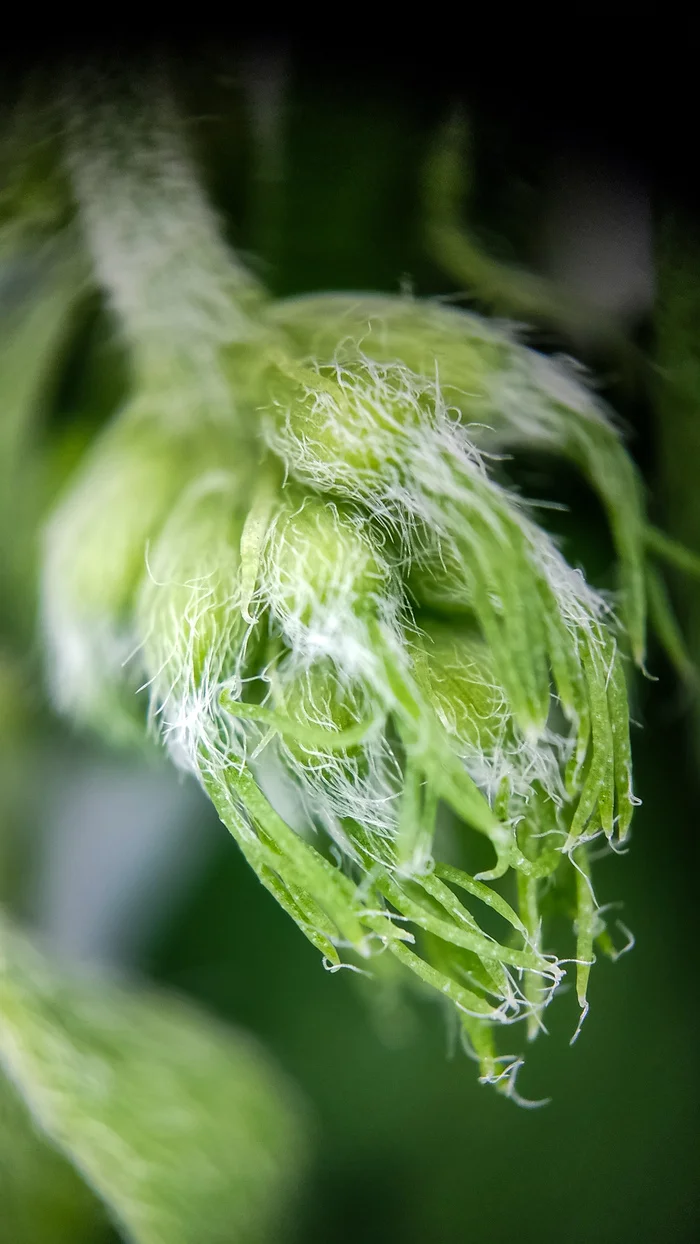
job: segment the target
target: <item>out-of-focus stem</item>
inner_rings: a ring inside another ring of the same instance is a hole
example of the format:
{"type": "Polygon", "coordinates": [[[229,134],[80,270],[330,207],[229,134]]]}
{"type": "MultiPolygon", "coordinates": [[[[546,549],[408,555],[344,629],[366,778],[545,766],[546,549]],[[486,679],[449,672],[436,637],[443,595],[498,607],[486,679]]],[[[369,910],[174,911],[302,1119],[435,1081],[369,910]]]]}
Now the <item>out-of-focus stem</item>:
{"type": "Polygon", "coordinates": [[[111,302],[134,356],[137,371],[151,381],[194,370],[199,388],[207,378],[212,389],[223,380],[214,362],[221,347],[255,336],[254,312],[263,297],[255,281],[225,245],[216,216],[205,197],[174,105],[164,87],[152,79],[136,90],[121,86],[106,96],[100,86],[73,94],[69,107],[68,158],[88,245],[100,281],[111,302]]]}

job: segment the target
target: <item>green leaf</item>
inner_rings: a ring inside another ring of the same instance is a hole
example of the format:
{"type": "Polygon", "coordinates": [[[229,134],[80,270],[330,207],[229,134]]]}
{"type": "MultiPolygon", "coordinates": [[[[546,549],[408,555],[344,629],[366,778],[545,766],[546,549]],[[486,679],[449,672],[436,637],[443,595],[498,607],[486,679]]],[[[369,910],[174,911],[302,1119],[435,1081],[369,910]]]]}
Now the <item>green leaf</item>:
{"type": "Polygon", "coordinates": [[[299,1179],[304,1147],[300,1105],[292,1088],[270,1060],[250,1039],[215,1024],[176,999],[103,982],[72,978],[58,971],[4,920],[0,925],[0,1061],[48,1138],[69,1159],[100,1198],[125,1238],[138,1244],[218,1244],[274,1238],[279,1216],[299,1179]]]}

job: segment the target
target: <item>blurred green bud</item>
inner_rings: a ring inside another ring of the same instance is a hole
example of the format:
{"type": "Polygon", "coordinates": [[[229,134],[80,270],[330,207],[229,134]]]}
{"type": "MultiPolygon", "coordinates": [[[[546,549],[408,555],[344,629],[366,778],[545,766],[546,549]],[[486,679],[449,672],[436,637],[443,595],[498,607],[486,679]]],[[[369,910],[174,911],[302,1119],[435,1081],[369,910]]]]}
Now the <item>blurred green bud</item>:
{"type": "MultiPolygon", "coordinates": [[[[31,1211],[14,1216],[12,1202],[3,1205],[5,1240],[20,1244],[83,1238],[80,1227],[102,1229],[86,1192],[81,1198],[77,1177],[91,1190],[122,1237],[138,1244],[224,1244],[234,1238],[257,1244],[277,1238],[295,1197],[307,1152],[308,1114],[295,1087],[256,1042],[169,995],[70,974],[42,954],[1,915],[0,922],[0,1106],[4,1095],[1,1082],[6,1073],[37,1131],[49,1146],[48,1184],[38,1167],[40,1155],[30,1152],[18,1156],[35,1167],[37,1191],[48,1203],[37,1207],[35,1233],[22,1233],[22,1220],[34,1218],[31,1211]],[[73,1183],[62,1174],[54,1148],[76,1171],[73,1183]],[[50,1236],[41,1220],[41,1208],[55,1214],[50,1236]]],[[[27,1124],[21,1118],[14,1135],[21,1146],[27,1124]]]]}
{"type": "Polygon", "coordinates": [[[122,412],[89,452],[49,520],[45,535],[42,593],[43,616],[53,693],[58,707],[113,734],[130,733],[130,714],[124,709],[124,686],[130,705],[140,680],[140,663],[135,659],[124,669],[140,643],[131,619],[136,589],[146,571],[147,552],[183,486],[204,472],[240,461],[240,446],[224,423],[206,418],[178,424],[156,398],[149,401],[145,394],[122,412]]]}

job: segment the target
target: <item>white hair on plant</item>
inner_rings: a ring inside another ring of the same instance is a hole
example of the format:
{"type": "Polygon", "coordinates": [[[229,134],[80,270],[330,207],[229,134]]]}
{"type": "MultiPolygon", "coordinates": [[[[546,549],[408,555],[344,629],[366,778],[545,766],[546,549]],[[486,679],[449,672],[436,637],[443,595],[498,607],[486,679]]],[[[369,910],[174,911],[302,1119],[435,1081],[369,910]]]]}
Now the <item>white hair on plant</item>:
{"type": "Polygon", "coordinates": [[[266,798],[254,775],[251,744],[255,742],[255,705],[248,706],[254,724],[232,710],[232,698],[240,694],[249,644],[256,641],[255,623],[245,620],[241,607],[240,544],[242,517],[235,478],[214,474],[194,482],[177,504],[149,559],[150,572],[141,589],[137,610],[143,641],[143,656],[150,675],[152,718],[177,764],[194,771],[262,880],[332,963],[338,963],[337,946],[351,945],[362,954],[369,954],[367,938],[375,934],[383,943],[408,934],[392,931],[391,921],[380,913],[364,917],[362,906],[353,900],[353,887],[308,844],[288,827],[266,798]]]}
{"type": "MultiPolygon", "coordinates": [[[[374,519],[387,521],[411,548],[415,522],[431,520],[430,491],[424,491],[423,480],[437,475],[449,489],[453,486],[443,456],[453,445],[453,424],[436,379],[426,380],[398,364],[380,364],[358,351],[350,365],[337,359],[323,365],[312,357],[299,364],[279,364],[291,383],[271,386],[274,414],[265,421],[268,442],[297,478],[322,491],[343,493],[367,501],[374,519]]],[[[486,478],[483,456],[466,441],[462,447],[466,466],[486,478]]]]}
{"type": "MultiPolygon", "coordinates": [[[[292,493],[270,520],[260,560],[260,587],[252,597],[253,612],[266,605],[292,649],[269,674],[270,696],[259,706],[235,703],[225,694],[222,708],[254,724],[246,728],[259,748],[260,734],[267,726],[279,736],[278,748],[316,821],[329,833],[349,869],[356,868],[384,904],[387,900],[403,919],[477,947],[488,962],[511,952],[489,950],[490,943],[450,890],[430,875],[429,858],[402,854],[406,803],[413,801],[420,769],[429,760],[422,726],[413,741],[409,735],[405,769],[385,731],[388,716],[410,692],[407,651],[400,631],[387,632],[382,590],[391,579],[391,565],[377,563],[377,548],[367,540],[367,519],[344,506],[308,496],[300,506],[292,493]],[[442,917],[428,910],[427,886],[446,912],[442,917]],[[355,639],[348,656],[346,634],[338,635],[338,616],[355,639]],[[395,663],[392,680],[385,668],[387,643],[395,663]],[[416,881],[423,898],[414,899],[404,886],[416,881]],[[357,661],[358,641],[366,654],[357,661]]],[[[521,1006],[504,970],[499,969],[494,1023],[520,1011],[521,1006]]],[[[559,979],[559,967],[527,952],[528,969],[559,979]]],[[[428,971],[423,959],[411,966],[420,974],[428,971]]],[[[387,612],[393,623],[398,611],[394,606],[387,612]]]]}
{"type": "Polygon", "coordinates": [[[638,662],[644,640],[641,493],[607,411],[568,368],[522,347],[513,328],[415,299],[329,295],[272,305],[229,251],[199,181],[168,97],[152,89],[109,101],[79,99],[68,129],[68,161],[89,251],[134,362],[134,398],[97,441],[48,526],[43,587],[44,619],[57,699],[66,710],[105,725],[148,688],[148,725],[180,767],[194,773],[259,878],[335,970],[357,957],[382,976],[393,962],[452,1004],[485,1080],[512,1094],[521,1060],[496,1055],[492,1029],[524,1019],[533,1037],[567,965],[544,948],[547,887],[562,886],[575,914],[577,994],[583,1015],[594,943],[612,953],[590,878],[589,840],[624,840],[633,807],[626,686],[618,625],[611,601],[588,586],[507,482],[506,451],[523,444],[556,451],[578,464],[606,505],[622,572],[621,612],[638,662]],[[493,851],[493,867],[475,875],[441,860],[436,830],[440,805],[452,811],[457,835],[483,834],[493,851]],[[268,762],[284,771],[287,786],[264,779],[268,762]],[[515,883],[511,906],[496,882],[507,874],[515,883]],[[485,909],[500,922],[500,937],[486,931],[485,909]],[[288,818],[283,798],[291,786],[297,804],[288,818]]]}
{"type": "MultiPolygon", "coordinates": [[[[373,363],[361,355],[353,362],[322,367],[313,361],[281,367],[289,379],[275,396],[278,417],[268,417],[267,440],[297,478],[315,487],[363,499],[370,512],[393,526],[404,548],[410,549],[413,530],[427,531],[461,570],[470,604],[489,643],[514,716],[525,738],[534,746],[541,741],[551,709],[551,676],[564,712],[577,735],[575,762],[569,766],[571,794],[576,790],[586,758],[593,754],[573,832],[577,839],[593,816],[599,818],[607,834],[614,832],[611,792],[612,741],[607,700],[611,670],[602,665],[601,650],[607,650],[611,669],[619,659],[603,621],[607,605],[565,561],[550,538],[528,516],[526,506],[489,476],[485,459],[445,405],[437,380],[429,384],[403,366],[373,363]]],[[[623,835],[629,820],[629,771],[617,780],[619,829],[623,835]]]]}
{"type": "Polygon", "coordinates": [[[139,659],[140,637],[133,620],[133,598],[146,571],[146,552],[186,484],[208,470],[245,459],[245,451],[231,428],[202,414],[190,427],[180,422],[170,426],[167,399],[164,408],[146,396],[137,397],[121,410],[95,441],[49,519],[45,530],[41,584],[41,625],[50,657],[48,665],[52,691],[58,707],[84,722],[96,724],[116,735],[133,733],[141,713],[134,695],[143,677],[139,659]]]}
{"type": "Polygon", "coordinates": [[[437,373],[447,402],[468,425],[472,443],[491,453],[534,445],[569,458],[581,470],[605,507],[618,553],[623,594],[622,609],[636,663],[644,663],[646,607],[644,580],[645,545],[643,501],[640,479],[622,444],[610,410],[593,394],[585,371],[570,359],[550,359],[523,345],[514,326],[481,319],[474,314],[426,300],[370,294],[322,294],[290,299],[271,305],[266,316],[277,327],[285,329],[301,354],[352,362],[359,350],[381,363],[404,367],[430,383],[437,373]]]}
{"type": "Polygon", "coordinates": [[[68,110],[67,155],[82,223],[96,273],[109,299],[136,366],[134,395],[94,444],[69,491],[52,515],[46,532],[41,608],[54,696],[59,708],[119,736],[132,733],[139,713],[134,697],[141,675],[138,662],[139,636],[132,625],[131,602],[144,571],[146,550],[186,482],[214,465],[234,464],[247,449],[247,434],[235,425],[235,401],[220,358],[222,346],[253,337],[258,331],[246,305],[258,299],[257,287],[225,245],[186,148],[174,110],[166,92],[151,90],[105,99],[99,86],[93,96],[73,98],[68,110]]]}
{"type": "Polygon", "coordinates": [[[211,724],[218,714],[218,696],[223,683],[239,686],[252,629],[242,618],[240,604],[239,547],[246,498],[240,474],[218,470],[207,473],[192,481],[178,500],[148,558],[148,572],[141,587],[136,608],[143,657],[150,673],[148,684],[151,690],[150,715],[179,766],[196,771],[201,740],[212,735],[211,724]]]}
{"type": "MultiPolygon", "coordinates": [[[[462,1015],[502,1024],[523,1016],[534,1022],[561,978],[562,966],[543,954],[534,931],[525,930],[523,949],[512,949],[490,939],[433,868],[431,819],[441,797],[491,838],[497,853],[496,877],[512,864],[526,871],[537,867],[517,847],[518,801],[530,805],[526,789],[536,758],[545,790],[549,776],[544,759],[549,740],[540,731],[540,752],[522,731],[508,755],[510,804],[503,819],[495,815],[494,766],[504,765],[505,743],[492,749],[490,775],[486,748],[451,753],[448,728],[417,688],[411,671],[411,623],[397,575],[414,527],[432,521],[463,562],[462,511],[467,505],[476,540],[503,550],[513,538],[515,521],[502,490],[490,480],[482,458],[468,446],[463,453],[456,426],[438,409],[431,472],[413,444],[415,514],[408,521],[388,488],[380,523],[373,522],[369,489],[357,492],[369,509],[327,497],[300,494],[288,485],[264,525],[252,594],[243,585],[244,513],[249,501],[230,473],[202,473],[182,492],[152,545],[136,608],[136,627],[151,689],[152,717],[177,764],[194,771],[260,877],[334,966],[346,946],[366,957],[385,947],[428,983],[450,996],[462,1015]],[[344,869],[334,868],[285,824],[256,782],[254,755],[266,725],[279,735],[278,748],[307,805],[340,850],[344,869]],[[272,705],[240,704],[246,646],[258,636],[267,613],[287,650],[279,663],[256,665],[259,676],[268,670],[272,705]],[[467,970],[454,963],[445,974],[409,948],[402,921],[476,958],[467,970]],[[390,717],[399,731],[402,759],[387,734],[390,717]],[[323,662],[332,673],[326,690],[316,679],[323,662]],[[396,534],[405,547],[397,558],[386,531],[396,534]],[[513,969],[525,974],[525,991],[512,980],[513,969]],[[366,899],[356,886],[368,885],[366,899]]],[[[528,521],[518,506],[519,557],[528,556],[528,521]]],[[[463,874],[455,884],[481,884],[463,874]]],[[[397,469],[393,482],[405,488],[397,469]]]]}
{"type": "MultiPolygon", "coordinates": [[[[409,686],[409,660],[404,638],[405,609],[392,566],[374,537],[367,517],[354,507],[307,495],[298,505],[293,492],[271,521],[262,558],[259,597],[279,624],[292,653],[281,668],[288,688],[296,682],[295,697],[301,697],[311,721],[318,723],[322,742],[333,741],[333,714],[343,716],[343,735],[365,729],[360,749],[340,758],[335,745],[319,769],[315,745],[306,756],[304,781],[308,784],[314,771],[323,773],[324,782],[313,781],[318,804],[325,810],[327,822],[353,818],[371,838],[380,837],[390,843],[396,839],[396,805],[403,785],[392,749],[366,725],[406,710],[405,699],[412,701],[408,713],[420,711],[409,686]],[[319,673],[323,660],[332,673],[328,686],[335,689],[332,695],[319,695],[319,673]]],[[[411,749],[442,746],[435,741],[435,732],[411,725],[414,736],[411,749]]],[[[304,726],[305,735],[313,734],[313,723],[304,726]]]]}
{"type": "Polygon", "coordinates": [[[392,856],[396,843],[397,806],[403,783],[400,763],[388,740],[385,729],[386,705],[367,680],[341,672],[328,657],[313,663],[301,665],[292,652],[275,671],[272,699],[300,729],[296,737],[292,730],[279,736],[278,747],[283,763],[293,777],[312,823],[321,824],[349,861],[360,865],[363,859],[354,825],[361,826],[366,849],[364,857],[386,864],[392,856]],[[358,741],[338,748],[334,739],[346,737],[354,730],[358,741]]]}
{"type": "Polygon", "coordinates": [[[563,778],[563,768],[572,748],[572,739],[550,728],[535,745],[521,734],[514,722],[505,691],[496,678],[487,648],[480,638],[453,625],[432,623],[417,635],[412,648],[413,666],[421,687],[425,688],[438,718],[448,734],[458,741],[460,754],[470,774],[493,806],[502,795],[506,783],[509,801],[527,806],[537,782],[557,809],[562,807],[567,798],[563,778]]]}
{"type": "Polygon", "coordinates": [[[261,553],[258,586],[252,601],[253,609],[267,608],[289,647],[288,655],[269,673],[272,700],[298,724],[296,740],[292,728],[279,744],[286,765],[307,795],[306,805],[351,858],[359,857],[341,823],[348,818],[363,826],[369,838],[392,839],[396,819],[391,807],[399,797],[401,775],[397,760],[383,733],[390,692],[384,681],[381,661],[367,627],[368,618],[379,620],[385,634],[401,644],[399,621],[402,604],[394,569],[368,519],[357,508],[287,490],[270,519],[261,553]],[[354,731],[360,738],[357,746],[329,751],[328,746],[338,728],[338,715],[342,718],[340,741],[354,731]]]}

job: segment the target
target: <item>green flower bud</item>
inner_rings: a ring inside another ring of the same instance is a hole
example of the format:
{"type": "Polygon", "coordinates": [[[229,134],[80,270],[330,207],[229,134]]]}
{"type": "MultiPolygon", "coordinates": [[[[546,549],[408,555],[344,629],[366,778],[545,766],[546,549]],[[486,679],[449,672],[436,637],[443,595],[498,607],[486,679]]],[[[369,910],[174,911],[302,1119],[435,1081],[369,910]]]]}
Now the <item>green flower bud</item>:
{"type": "Polygon", "coordinates": [[[565,890],[577,928],[577,997],[585,1009],[587,976],[601,925],[590,883],[586,843],[599,835],[625,837],[633,808],[628,711],[619,632],[612,608],[567,562],[492,461],[504,448],[535,445],[568,457],[584,472],[606,505],[622,568],[624,617],[635,658],[641,661],[644,641],[644,529],[638,480],[605,411],[567,369],[522,347],[508,330],[459,311],[405,299],[329,295],[272,305],[227,252],[169,112],[156,108],[83,112],[71,133],[70,166],[94,265],[132,351],[137,398],[98,442],[51,521],[47,535],[44,608],[57,701],[75,715],[115,729],[140,682],[150,686],[151,720],[177,764],[194,772],[259,878],[333,967],[387,955],[454,1004],[487,1080],[509,1082],[517,1063],[500,1074],[491,1028],[525,1017],[532,1036],[564,970],[558,958],[547,954],[547,887],[565,890]],[[452,811],[459,851],[479,832],[493,848],[493,867],[477,875],[441,860],[436,829],[440,805],[452,811]],[[261,756],[282,764],[302,809],[297,833],[278,795],[267,797],[261,756]],[[498,938],[484,929],[483,906],[502,919],[498,938]],[[512,907],[496,882],[513,876],[512,907]],[[422,616],[425,605],[444,614],[441,623],[422,616]]]}
{"type": "Polygon", "coordinates": [[[245,641],[249,629],[240,612],[240,541],[244,515],[244,487],[242,474],[221,471],[203,475],[191,483],[179,497],[148,558],[148,575],[143,579],[136,607],[136,630],[143,638],[142,656],[151,689],[151,710],[180,763],[188,764],[187,752],[196,751],[200,737],[216,710],[216,698],[223,682],[236,683],[245,657],[245,641]]]}
{"type": "Polygon", "coordinates": [[[567,457],[580,469],[605,506],[620,559],[623,605],[634,654],[640,664],[644,655],[645,602],[644,579],[644,520],[641,484],[606,408],[586,388],[575,365],[551,360],[522,345],[507,327],[491,324],[474,314],[423,301],[374,295],[329,294],[302,297],[271,305],[267,314],[272,325],[285,331],[301,355],[333,359],[339,369],[356,357],[358,349],[381,366],[401,365],[428,383],[438,382],[444,403],[465,419],[471,443],[490,454],[521,448],[538,448],[567,457]]]}
{"type": "MultiPolygon", "coordinates": [[[[313,485],[363,499],[370,512],[392,526],[408,556],[426,580],[440,580],[456,566],[455,586],[472,610],[489,648],[516,724],[530,746],[543,738],[552,709],[553,689],[577,740],[567,778],[570,791],[580,791],[580,811],[572,826],[573,835],[601,827],[611,836],[616,824],[624,835],[632,809],[627,762],[620,762],[618,778],[608,711],[609,669],[620,660],[608,628],[606,603],[568,566],[548,536],[530,519],[524,506],[489,476],[486,462],[463,429],[450,420],[439,389],[397,365],[378,365],[361,356],[338,368],[332,381],[323,368],[284,366],[267,438],[295,475],[313,485]]],[[[619,738],[627,727],[619,722],[619,738]]]]}
{"type": "Polygon", "coordinates": [[[490,650],[475,628],[457,627],[433,621],[423,621],[421,629],[417,632],[412,652],[414,672],[418,685],[435,708],[446,729],[474,751],[482,753],[493,753],[502,738],[504,718],[508,716],[506,697],[497,680],[490,650]]]}
{"type": "Polygon", "coordinates": [[[434,377],[436,372],[448,400],[483,402],[485,414],[491,376],[506,365],[515,340],[504,329],[474,314],[422,300],[376,294],[331,293],[308,295],[272,303],[266,311],[266,320],[286,332],[301,356],[332,357],[341,362],[359,350],[380,363],[401,363],[417,375],[434,377]]]}
{"type": "Polygon", "coordinates": [[[122,412],[94,446],[51,517],[46,530],[42,589],[43,615],[53,693],[59,708],[112,734],[129,736],[135,703],[132,695],[142,679],[138,660],[128,661],[140,644],[131,616],[136,589],[146,571],[147,550],[185,484],[203,472],[240,461],[241,448],[225,425],[205,418],[181,424],[171,419],[161,399],[143,396],[122,412]]]}
{"type": "Polygon", "coordinates": [[[368,646],[362,623],[371,617],[387,616],[396,609],[396,586],[386,547],[382,548],[365,514],[355,507],[300,492],[288,488],[270,524],[262,571],[261,597],[281,623],[285,636],[298,653],[306,649],[311,656],[328,651],[338,656],[340,665],[353,668],[356,661],[362,661],[362,648],[368,646]]]}

